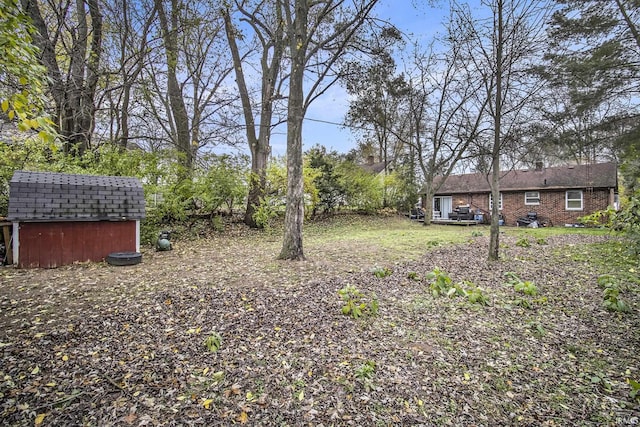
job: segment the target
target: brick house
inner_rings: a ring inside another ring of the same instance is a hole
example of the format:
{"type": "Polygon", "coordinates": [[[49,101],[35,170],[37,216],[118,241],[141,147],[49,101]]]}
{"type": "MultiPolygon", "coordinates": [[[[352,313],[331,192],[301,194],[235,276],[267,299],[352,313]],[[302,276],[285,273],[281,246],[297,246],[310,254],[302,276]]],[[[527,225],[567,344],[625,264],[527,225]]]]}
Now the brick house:
{"type": "Polygon", "coordinates": [[[12,241],[13,263],[19,267],[41,267],[50,268],[81,261],[100,261],[113,252],[138,252],[140,247],[140,221],[145,215],[145,202],[143,188],[138,179],[129,177],[78,175],[44,172],[16,171],[10,182],[8,220],[12,222],[12,241]]]}
{"type": "MultiPolygon", "coordinates": [[[[600,163],[594,164],[551,167],[545,168],[539,163],[535,169],[513,170],[503,173],[500,179],[500,193],[499,208],[506,225],[517,225],[516,220],[534,211],[548,225],[559,226],[578,223],[578,218],[615,205],[618,189],[616,163],[600,163]]],[[[434,218],[448,219],[450,213],[458,206],[468,206],[474,211],[482,214],[485,220],[489,217],[492,202],[488,175],[481,173],[453,175],[448,177],[433,197],[434,218]]]]}

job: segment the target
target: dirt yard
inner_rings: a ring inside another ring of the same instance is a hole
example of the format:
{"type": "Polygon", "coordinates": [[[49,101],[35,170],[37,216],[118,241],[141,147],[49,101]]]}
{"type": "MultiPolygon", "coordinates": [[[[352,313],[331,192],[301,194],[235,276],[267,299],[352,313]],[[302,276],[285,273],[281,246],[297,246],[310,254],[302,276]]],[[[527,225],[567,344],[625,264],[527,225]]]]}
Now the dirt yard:
{"type": "Polygon", "coordinates": [[[530,242],[529,248],[516,245],[518,237],[503,236],[502,262],[486,262],[487,234],[453,245],[425,245],[424,254],[418,261],[398,262],[390,253],[357,240],[321,242],[307,246],[305,262],[277,261],[280,239],[233,233],[192,242],[177,242],[172,252],[144,252],[142,264],[125,268],[92,263],[47,270],[0,269],[0,425],[281,425],[634,425],[639,423],[639,400],[633,396],[632,381],[640,381],[640,290],[635,282],[624,283],[622,295],[633,311],[623,314],[606,311],[597,278],[608,269],[593,260],[596,244],[610,237],[566,234],[530,242]],[[467,291],[480,286],[488,304],[474,304],[465,295],[435,296],[427,273],[438,268],[467,291]],[[351,284],[361,291],[364,304],[377,297],[379,313],[354,319],[342,314],[343,302],[337,292],[351,284]],[[536,285],[536,295],[524,295],[507,282],[507,271],[536,285]],[[380,278],[371,272],[375,266],[388,268],[392,274],[380,278]]]}

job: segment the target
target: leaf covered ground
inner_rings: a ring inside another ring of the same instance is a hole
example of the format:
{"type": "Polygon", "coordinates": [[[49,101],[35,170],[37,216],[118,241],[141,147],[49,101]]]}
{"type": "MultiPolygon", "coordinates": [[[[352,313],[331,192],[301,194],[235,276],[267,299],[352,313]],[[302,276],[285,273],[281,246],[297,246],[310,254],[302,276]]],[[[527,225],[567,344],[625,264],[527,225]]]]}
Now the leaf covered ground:
{"type": "Polygon", "coordinates": [[[620,243],[606,233],[547,233],[543,237],[506,231],[501,237],[501,262],[487,262],[488,229],[405,226],[406,219],[369,220],[366,227],[327,223],[309,229],[305,262],[276,261],[280,237],[235,230],[191,242],[175,242],[173,252],[146,251],[138,266],[114,267],[101,263],[80,264],[51,270],[0,269],[0,422],[4,425],[324,425],[550,425],[634,425],[639,423],[640,409],[633,381],[640,381],[640,290],[637,280],[637,263],[627,259],[620,243]],[[344,302],[337,292],[350,284],[359,291],[364,305],[377,298],[378,314],[355,319],[342,313],[344,302]],[[601,275],[610,274],[631,311],[622,313],[605,310],[601,275]],[[435,269],[465,292],[434,296],[435,280],[428,275],[435,269]],[[512,277],[535,284],[533,296],[514,289],[512,277]],[[487,297],[486,305],[469,302],[473,290],[487,297]]]}

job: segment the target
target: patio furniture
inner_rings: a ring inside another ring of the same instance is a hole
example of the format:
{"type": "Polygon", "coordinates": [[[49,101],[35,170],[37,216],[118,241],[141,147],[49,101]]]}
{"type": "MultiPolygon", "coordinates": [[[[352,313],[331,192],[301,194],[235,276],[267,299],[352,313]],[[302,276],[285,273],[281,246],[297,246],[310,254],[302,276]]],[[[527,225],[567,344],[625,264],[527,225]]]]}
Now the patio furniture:
{"type": "Polygon", "coordinates": [[[461,220],[474,220],[474,213],[470,208],[469,206],[461,206],[455,209],[454,210],[454,211],[449,214],[449,219],[454,220],[460,221],[461,220]]]}

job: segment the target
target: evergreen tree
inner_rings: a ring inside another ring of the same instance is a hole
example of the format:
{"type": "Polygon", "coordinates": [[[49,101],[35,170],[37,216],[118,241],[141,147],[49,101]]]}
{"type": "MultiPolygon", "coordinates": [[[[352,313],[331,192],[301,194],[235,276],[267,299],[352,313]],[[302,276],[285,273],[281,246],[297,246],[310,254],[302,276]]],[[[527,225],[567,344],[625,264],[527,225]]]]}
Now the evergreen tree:
{"type": "Polygon", "coordinates": [[[549,46],[545,65],[539,71],[550,83],[548,100],[552,100],[542,107],[549,124],[542,136],[550,152],[559,153],[563,159],[578,162],[620,159],[631,154],[638,130],[640,113],[637,103],[637,95],[640,88],[638,76],[640,69],[640,36],[638,30],[640,3],[634,0],[557,0],[558,8],[553,15],[549,27],[549,46]]]}

